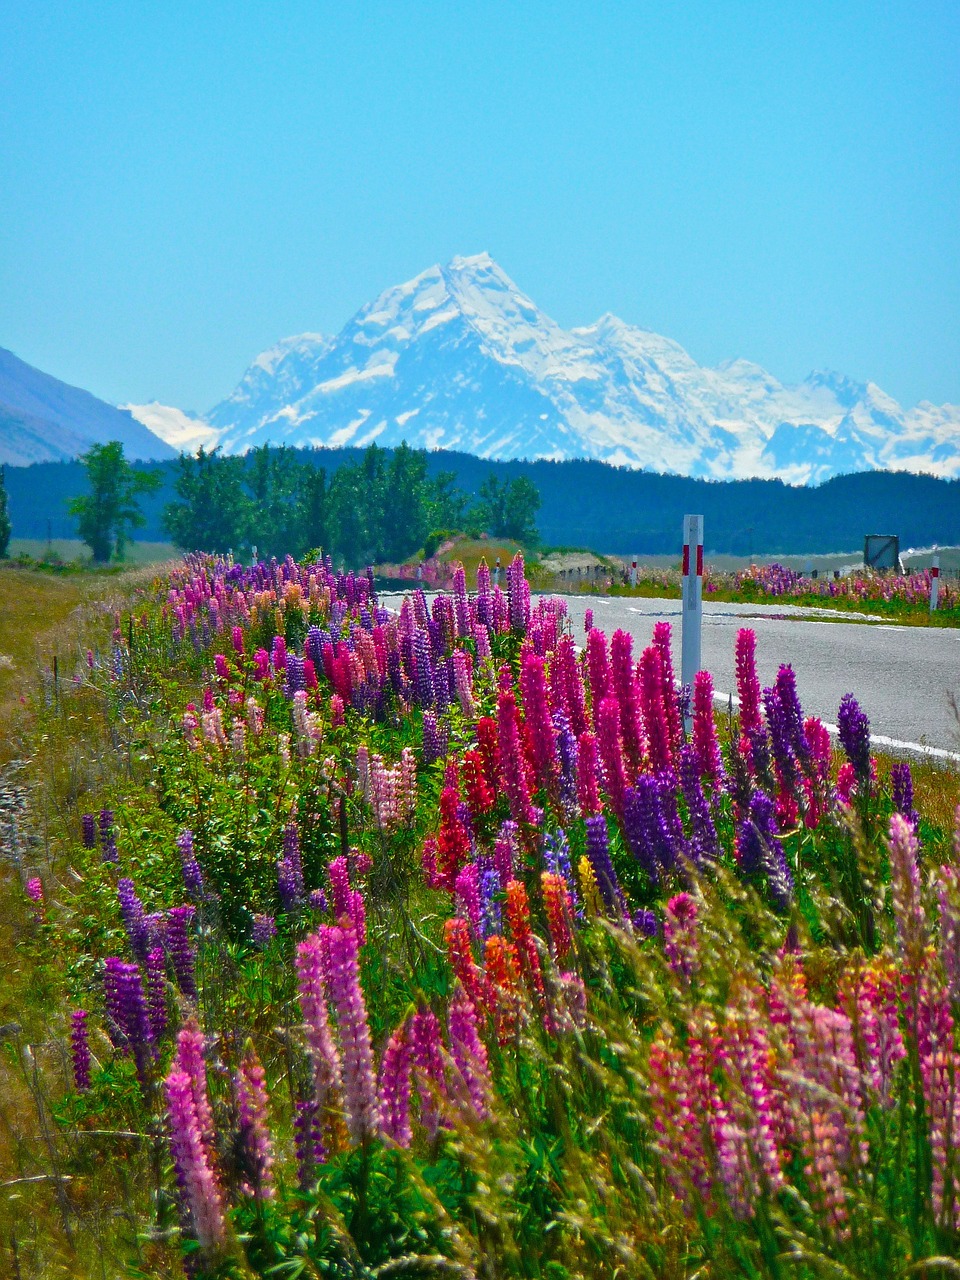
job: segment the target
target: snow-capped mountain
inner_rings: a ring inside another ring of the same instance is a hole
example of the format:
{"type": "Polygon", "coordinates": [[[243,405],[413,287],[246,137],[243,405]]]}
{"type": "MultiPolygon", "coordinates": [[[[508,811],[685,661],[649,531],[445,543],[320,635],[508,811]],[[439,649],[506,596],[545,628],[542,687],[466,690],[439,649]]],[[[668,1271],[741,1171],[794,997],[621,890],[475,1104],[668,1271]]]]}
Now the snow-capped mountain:
{"type": "Polygon", "coordinates": [[[388,290],[358,312],[335,338],[310,333],[285,340],[256,359],[233,394],[205,416],[228,453],[265,443],[326,446],[409,443],[418,447],[455,449],[490,458],[592,458],[623,465],[715,478],[777,475],[792,482],[817,481],[839,473],[882,467],[960,475],[960,407],[925,403],[907,412],[872,383],[858,384],[838,374],[817,372],[798,386],[785,386],[757,365],[738,359],[714,368],[700,367],[678,343],[605,314],[594,325],[565,331],[526,297],[486,253],[433,267],[408,282],[388,290]]]}
{"type": "Polygon", "coordinates": [[[133,404],[120,405],[120,409],[128,412],[159,439],[180,453],[194,453],[201,447],[210,452],[219,442],[220,432],[202,419],[175,408],[155,402],[141,405],[133,404]]]}

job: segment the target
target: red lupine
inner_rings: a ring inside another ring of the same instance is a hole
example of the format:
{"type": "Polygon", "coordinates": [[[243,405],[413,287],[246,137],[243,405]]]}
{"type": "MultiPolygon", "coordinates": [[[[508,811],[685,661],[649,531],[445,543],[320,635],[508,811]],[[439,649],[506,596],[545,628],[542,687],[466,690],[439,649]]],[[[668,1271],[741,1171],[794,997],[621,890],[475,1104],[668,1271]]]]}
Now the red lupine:
{"type": "Polygon", "coordinates": [[[464,753],[463,764],[463,778],[467,801],[472,817],[476,820],[489,811],[495,800],[495,792],[488,782],[485,774],[483,758],[480,750],[469,750],[464,753]]]}
{"type": "Polygon", "coordinates": [[[469,926],[466,920],[459,918],[447,919],[444,928],[444,935],[449,963],[452,971],[467,992],[476,1007],[485,1013],[489,1003],[489,995],[486,978],[473,956],[469,926]]]}
{"type": "Polygon", "coordinates": [[[722,772],[722,761],[713,712],[713,681],[709,672],[702,671],[695,674],[693,688],[693,744],[700,776],[707,778],[715,786],[722,772]]]}

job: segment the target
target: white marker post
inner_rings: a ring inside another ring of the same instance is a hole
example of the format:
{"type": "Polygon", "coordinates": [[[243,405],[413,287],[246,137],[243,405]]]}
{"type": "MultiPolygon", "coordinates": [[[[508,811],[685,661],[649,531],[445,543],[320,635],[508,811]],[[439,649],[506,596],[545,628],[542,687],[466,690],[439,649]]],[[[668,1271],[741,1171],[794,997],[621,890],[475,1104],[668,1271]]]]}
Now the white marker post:
{"type": "Polygon", "coordinates": [[[936,611],[938,606],[939,584],[939,556],[934,554],[930,574],[930,587],[929,608],[931,613],[936,611]]]}
{"type": "Polygon", "coordinates": [[[632,562],[630,573],[630,587],[635,588],[637,584],[637,569],[638,561],[636,556],[634,556],[632,562]]]}
{"type": "MultiPolygon", "coordinates": [[[[683,544],[681,618],[681,683],[685,686],[692,688],[694,677],[701,667],[702,587],[703,565],[703,517],[699,515],[686,515],[683,522],[683,544]]],[[[689,733],[692,723],[692,715],[688,714],[684,727],[689,733]]]]}
{"type": "Polygon", "coordinates": [[[493,576],[493,582],[495,586],[499,586],[501,569],[501,557],[497,555],[495,565],[493,576]]]}

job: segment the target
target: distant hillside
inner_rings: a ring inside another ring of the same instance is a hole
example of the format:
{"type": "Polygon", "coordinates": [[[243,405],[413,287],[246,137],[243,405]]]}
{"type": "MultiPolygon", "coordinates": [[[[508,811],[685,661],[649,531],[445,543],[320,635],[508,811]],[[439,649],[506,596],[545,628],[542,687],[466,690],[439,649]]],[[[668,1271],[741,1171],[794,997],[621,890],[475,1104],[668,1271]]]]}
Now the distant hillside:
{"type": "MultiPolygon", "coordinates": [[[[903,546],[960,543],[960,482],[903,473],[869,472],[837,477],[818,487],[790,487],[777,480],[705,481],[612,467],[598,462],[488,462],[469,455],[437,451],[427,456],[430,473],[452,470],[464,492],[473,495],[490,472],[507,479],[526,474],[537,487],[543,500],[538,522],[541,539],[548,545],[580,545],[612,553],[671,554],[679,545],[682,516],[688,511],[704,514],[707,550],[719,553],[813,554],[858,548],[867,532],[898,533],[903,546]]],[[[14,536],[37,538],[52,537],[75,537],[75,524],[66,514],[66,500],[84,489],[83,469],[77,462],[6,469],[14,536]]],[[[171,499],[175,463],[151,464],[165,476],[164,488],[143,502],[149,523],[140,536],[149,541],[166,537],[161,522],[162,507],[171,499]]],[[[330,471],[358,456],[357,449],[303,450],[298,456],[330,471]]]]}
{"type": "Polygon", "coordinates": [[[175,451],[134,418],[131,413],[108,404],[86,391],[69,385],[31,366],[7,350],[0,348],[0,463],[18,467],[40,462],[58,461],[75,457],[93,444],[120,440],[129,459],[158,459],[173,458],[175,451]]]}

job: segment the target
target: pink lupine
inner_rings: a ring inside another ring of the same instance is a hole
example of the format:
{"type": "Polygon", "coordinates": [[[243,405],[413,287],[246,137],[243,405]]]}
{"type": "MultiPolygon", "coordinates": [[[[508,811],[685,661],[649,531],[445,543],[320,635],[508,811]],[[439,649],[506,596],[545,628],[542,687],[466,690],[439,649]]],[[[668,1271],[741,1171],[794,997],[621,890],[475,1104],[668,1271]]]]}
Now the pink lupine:
{"type": "Polygon", "coordinates": [[[412,1050],[409,1018],[405,1018],[390,1036],[384,1051],[381,1066],[379,1089],[380,1111],[380,1129],[383,1135],[402,1147],[409,1147],[412,1137],[410,1118],[410,1109],[412,1050]]]}
{"type": "Polygon", "coordinates": [[[599,768],[598,747],[596,735],[585,730],[578,738],[577,771],[577,796],[583,816],[587,817],[600,813],[601,805],[599,790],[599,768]]]}
{"type": "Polygon", "coordinates": [[[940,1228],[953,1232],[960,1230],[960,1054],[951,1046],[934,1052],[930,1062],[927,1104],[929,1111],[929,1131],[932,1162],[931,1204],[935,1221],[940,1228]]]}
{"type": "Polygon", "coordinates": [[[337,1128],[336,1120],[341,1108],[341,1065],[340,1054],[330,1027],[324,980],[323,947],[318,934],[310,935],[298,945],[295,962],[299,997],[313,1069],[315,1102],[328,1130],[337,1128]]]}
{"type": "Polygon", "coordinates": [[[226,1243],[226,1223],[222,1200],[196,1111],[194,1083],[188,1073],[175,1064],[165,1080],[172,1154],[178,1182],[189,1217],[189,1225],[202,1249],[208,1254],[217,1255],[226,1243]]]}
{"type": "Polygon", "coordinates": [[[215,1138],[213,1116],[207,1093],[206,1070],[204,1055],[204,1037],[195,1018],[191,1017],[178,1032],[175,1060],[177,1067],[186,1074],[190,1081],[199,1136],[206,1154],[211,1158],[215,1148],[215,1138]]]}
{"type": "Polygon", "coordinates": [[[489,1113],[488,1102],[492,1089],[486,1049],[479,1035],[477,1013],[471,1000],[462,987],[458,987],[449,1008],[448,1023],[450,1053],[463,1081],[473,1110],[478,1118],[484,1119],[489,1113]]]}
{"type": "Polygon", "coordinates": [[[893,1078],[897,1064],[906,1057],[906,1048],[899,1024],[897,996],[898,988],[898,974],[892,962],[876,956],[866,967],[848,972],[840,986],[840,999],[844,1010],[852,1021],[855,1044],[861,1072],[882,1107],[889,1107],[894,1103],[893,1078]]]}
{"type": "Polygon", "coordinates": [[[619,629],[613,633],[610,649],[610,669],[611,685],[619,704],[620,731],[624,750],[633,776],[639,771],[644,755],[644,741],[640,718],[640,708],[632,655],[632,639],[627,632],[619,629]]]}
{"type": "Polygon", "coordinates": [[[709,672],[701,671],[694,676],[693,691],[693,743],[699,774],[715,785],[722,773],[722,761],[713,712],[713,681],[709,672]]]}
{"type": "Polygon", "coordinates": [[[759,1190],[759,1183],[746,1132],[721,1094],[715,1080],[716,1070],[723,1061],[723,1042],[717,1031],[712,1015],[699,1009],[688,1034],[686,1049],[688,1078],[692,1094],[710,1132],[717,1172],[734,1215],[742,1220],[750,1217],[759,1190]]]}
{"type": "Polygon", "coordinates": [[[752,629],[743,628],[738,630],[735,643],[736,680],[739,703],[739,718],[741,731],[744,735],[762,728],[760,710],[761,688],[756,669],[755,651],[756,647],[756,636],[752,629]]]}
{"type": "Polygon", "coordinates": [[[510,690],[501,690],[498,699],[499,760],[501,781],[508,798],[512,816],[518,822],[530,823],[534,817],[527,780],[515,697],[510,690]]]}
{"type": "Polygon", "coordinates": [[[682,742],[683,730],[677,701],[671,651],[672,625],[665,620],[655,623],[652,639],[660,657],[661,691],[665,717],[668,729],[668,738],[672,752],[678,751],[682,742]]]}
{"type": "Polygon", "coordinates": [[[264,1071],[251,1041],[247,1046],[234,1082],[236,1096],[240,1142],[244,1171],[247,1176],[242,1187],[243,1192],[260,1200],[274,1197],[273,1173],[274,1155],[272,1138],[269,1127],[269,1102],[264,1071]]]}
{"type": "Polygon", "coordinates": [[[475,861],[465,865],[457,875],[455,883],[455,894],[458,905],[470,923],[476,935],[480,936],[482,929],[482,913],[479,882],[479,869],[475,861]]]}
{"type": "Polygon", "coordinates": [[[525,722],[530,734],[537,777],[541,786],[550,787],[554,785],[557,776],[558,766],[555,732],[550,715],[544,659],[526,648],[521,658],[520,687],[523,700],[525,722]]]}
{"type": "Polygon", "coordinates": [[[656,773],[671,769],[673,765],[670,727],[664,703],[661,656],[657,647],[651,645],[642,652],[639,665],[640,675],[641,704],[651,769],[656,773]]]}
{"type": "Polygon", "coordinates": [[[683,892],[671,898],[666,905],[664,917],[664,953],[671,968],[680,978],[684,986],[688,986],[699,971],[700,964],[697,925],[697,907],[695,899],[688,893],[683,892]]]}
{"type": "Polygon", "coordinates": [[[911,824],[902,814],[894,813],[890,817],[888,847],[890,858],[892,901],[900,949],[912,973],[918,973],[923,963],[923,955],[927,941],[927,925],[921,895],[920,879],[917,861],[919,842],[911,824]]]}
{"type": "Polygon", "coordinates": [[[332,908],[335,919],[342,924],[346,921],[356,931],[360,946],[366,943],[365,913],[365,905],[362,891],[350,888],[348,860],[341,855],[331,861],[328,870],[332,894],[332,908]]]}
{"type": "Polygon", "coordinates": [[[431,1141],[435,1138],[440,1124],[440,1104],[446,1093],[442,1038],[440,1025],[434,1013],[423,1005],[412,1017],[412,1052],[415,1076],[420,1102],[420,1121],[431,1141]]]}
{"type": "Polygon", "coordinates": [[[320,933],[326,944],[328,969],[327,988],[330,1005],[335,1009],[341,1049],[341,1079],[348,1131],[354,1142],[359,1142],[375,1133],[377,1125],[377,1103],[373,1067],[373,1057],[365,1001],[360,980],[357,934],[353,927],[321,926],[320,933]]]}
{"type": "Polygon", "coordinates": [[[781,1151],[792,1133],[792,1128],[782,1092],[777,1089],[773,1069],[773,1055],[766,1018],[759,1007],[755,993],[747,991],[729,1015],[722,1030],[722,1062],[726,1071],[735,1076],[749,1108],[745,1121],[748,1145],[766,1190],[775,1192],[784,1184],[781,1151]]]}
{"type": "Polygon", "coordinates": [[[609,693],[609,674],[606,637],[602,631],[590,629],[587,636],[586,661],[593,713],[594,727],[598,727],[598,721],[600,706],[609,693]]]}
{"type": "Polygon", "coordinates": [[[951,1000],[955,1003],[960,1002],[960,874],[955,867],[944,865],[937,871],[937,893],[940,919],[938,952],[951,1000]]]}
{"type": "Polygon", "coordinates": [[[619,705],[615,697],[610,696],[603,699],[600,705],[597,723],[597,734],[600,756],[603,764],[605,787],[615,813],[622,818],[624,795],[627,784],[620,736],[619,713],[619,705]]]}
{"type": "Polygon", "coordinates": [[[648,1095],[654,1131],[657,1135],[656,1146],[663,1163],[666,1175],[675,1193],[688,1208],[694,1208],[697,1197],[708,1196],[712,1183],[697,1106],[698,1096],[690,1079],[685,1058],[676,1045],[668,1025],[658,1030],[650,1047],[648,1061],[648,1095]]]}
{"type": "Polygon", "coordinates": [[[452,661],[456,694],[464,716],[471,720],[476,719],[476,709],[473,693],[472,661],[469,653],[462,649],[456,649],[452,656],[452,661]]]}

